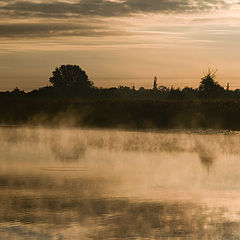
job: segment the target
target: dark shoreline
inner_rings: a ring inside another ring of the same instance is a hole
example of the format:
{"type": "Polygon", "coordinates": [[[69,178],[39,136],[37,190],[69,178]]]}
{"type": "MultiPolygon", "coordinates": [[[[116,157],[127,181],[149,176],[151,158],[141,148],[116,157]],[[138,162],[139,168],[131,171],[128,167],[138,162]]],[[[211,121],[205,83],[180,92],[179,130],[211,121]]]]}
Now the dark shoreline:
{"type": "Polygon", "coordinates": [[[184,130],[188,129],[192,131],[205,130],[217,131],[222,130],[236,131],[240,130],[240,100],[233,99],[187,100],[115,100],[89,99],[58,99],[13,98],[9,99],[0,99],[0,126],[40,126],[56,128],[59,127],[75,127],[100,129],[121,129],[137,131],[149,131],[170,130],[177,129],[184,130]]]}

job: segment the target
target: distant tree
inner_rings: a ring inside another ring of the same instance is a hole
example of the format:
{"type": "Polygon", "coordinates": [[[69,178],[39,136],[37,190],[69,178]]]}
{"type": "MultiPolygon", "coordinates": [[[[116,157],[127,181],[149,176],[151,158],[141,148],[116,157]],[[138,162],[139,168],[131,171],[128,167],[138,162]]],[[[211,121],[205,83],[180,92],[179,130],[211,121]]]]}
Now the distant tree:
{"type": "Polygon", "coordinates": [[[222,86],[215,80],[216,78],[216,72],[218,71],[209,69],[207,71],[201,79],[200,85],[199,86],[199,90],[203,92],[216,92],[222,90],[224,90],[222,86]]]}
{"type": "Polygon", "coordinates": [[[155,76],[153,84],[153,90],[158,90],[157,85],[157,77],[155,76]]]}
{"type": "Polygon", "coordinates": [[[138,91],[143,92],[146,90],[144,87],[140,87],[138,90],[138,91]]]}
{"type": "Polygon", "coordinates": [[[13,91],[11,91],[12,94],[17,95],[22,95],[26,93],[22,90],[21,90],[17,87],[15,87],[13,91]]]}
{"type": "Polygon", "coordinates": [[[186,99],[192,99],[197,97],[197,93],[196,95],[197,90],[190,87],[186,87],[182,89],[182,93],[186,99]]]}
{"type": "Polygon", "coordinates": [[[161,92],[166,92],[170,90],[165,86],[162,85],[158,87],[158,90],[161,92]]]}
{"type": "Polygon", "coordinates": [[[93,86],[93,82],[89,80],[87,74],[78,66],[80,65],[60,65],[62,66],[56,68],[52,73],[52,78],[51,76],[49,80],[53,85],[53,87],[58,88],[67,88],[80,89],[84,89],[89,88],[93,86]]]}
{"type": "Polygon", "coordinates": [[[175,88],[172,86],[169,92],[168,97],[171,98],[176,99],[180,99],[181,98],[183,94],[180,89],[181,88],[175,88]]]}
{"type": "Polygon", "coordinates": [[[226,91],[229,91],[230,87],[230,84],[228,83],[227,82],[226,91]]]}
{"type": "Polygon", "coordinates": [[[17,87],[15,87],[13,91],[12,92],[12,93],[17,94],[21,93],[20,92],[20,89],[17,87]]]}
{"type": "Polygon", "coordinates": [[[130,87],[119,85],[118,88],[118,90],[130,90],[130,87]]]}

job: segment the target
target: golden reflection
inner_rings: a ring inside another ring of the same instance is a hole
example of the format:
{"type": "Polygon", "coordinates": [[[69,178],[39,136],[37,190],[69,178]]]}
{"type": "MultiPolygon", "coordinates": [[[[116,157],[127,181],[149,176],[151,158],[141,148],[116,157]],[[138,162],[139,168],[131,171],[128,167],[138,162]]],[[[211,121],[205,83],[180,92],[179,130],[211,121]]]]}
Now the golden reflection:
{"type": "Polygon", "coordinates": [[[129,132],[113,130],[46,129],[36,128],[0,128],[0,148],[1,152],[0,167],[0,239],[137,239],[239,239],[239,196],[239,176],[236,172],[239,166],[239,147],[240,135],[236,132],[129,132]],[[207,169],[200,167],[207,165],[207,169]]]}

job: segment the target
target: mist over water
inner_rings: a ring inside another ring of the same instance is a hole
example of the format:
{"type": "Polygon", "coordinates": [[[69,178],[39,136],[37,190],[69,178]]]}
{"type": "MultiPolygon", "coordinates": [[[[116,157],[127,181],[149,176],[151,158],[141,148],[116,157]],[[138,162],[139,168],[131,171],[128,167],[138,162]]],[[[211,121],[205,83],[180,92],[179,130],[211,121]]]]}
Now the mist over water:
{"type": "Polygon", "coordinates": [[[111,130],[62,129],[1,127],[0,135],[0,239],[129,239],[240,239],[240,175],[238,170],[240,166],[240,136],[238,132],[189,132],[178,131],[148,132],[135,132],[111,130]]]}

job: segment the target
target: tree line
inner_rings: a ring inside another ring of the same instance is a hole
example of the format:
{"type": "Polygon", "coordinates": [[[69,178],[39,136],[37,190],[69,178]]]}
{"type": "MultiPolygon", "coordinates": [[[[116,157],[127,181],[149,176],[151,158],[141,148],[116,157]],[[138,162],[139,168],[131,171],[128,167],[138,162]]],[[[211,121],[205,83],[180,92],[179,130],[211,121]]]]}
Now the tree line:
{"type": "Polygon", "coordinates": [[[216,71],[209,69],[205,72],[199,84],[199,88],[185,87],[181,89],[172,87],[170,88],[163,86],[158,86],[157,79],[155,76],[153,83],[153,87],[150,89],[146,89],[143,87],[136,89],[133,85],[132,87],[122,86],[107,88],[99,88],[95,87],[93,82],[89,80],[88,76],[85,71],[81,69],[79,65],[62,65],[56,68],[52,73],[52,76],[48,79],[52,86],[47,86],[28,92],[24,92],[17,87],[12,91],[0,92],[1,95],[10,96],[27,96],[56,98],[60,97],[69,98],[75,97],[73,98],[114,99],[200,99],[240,98],[240,89],[229,90],[229,83],[225,89],[216,81],[216,71]]]}
{"type": "Polygon", "coordinates": [[[120,86],[116,88],[97,88],[84,71],[78,65],[62,65],[54,70],[49,80],[51,85],[28,92],[21,91],[17,87],[12,91],[0,92],[0,125],[37,125],[55,127],[64,126],[114,128],[135,129],[165,129],[174,128],[229,129],[240,130],[240,90],[230,90],[228,85],[225,90],[216,80],[216,71],[209,69],[204,75],[200,81],[198,88],[194,88],[186,87],[182,89],[178,88],[168,88],[164,86],[158,86],[157,81],[154,77],[152,89],[146,89],[142,87],[137,90],[133,87],[120,86]]]}

